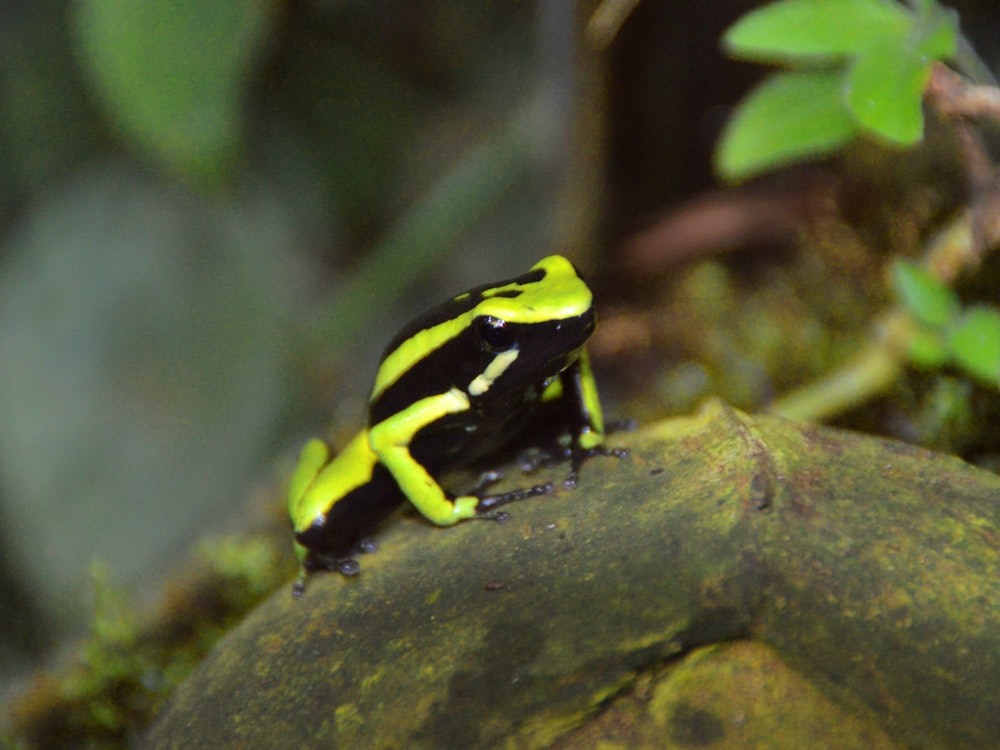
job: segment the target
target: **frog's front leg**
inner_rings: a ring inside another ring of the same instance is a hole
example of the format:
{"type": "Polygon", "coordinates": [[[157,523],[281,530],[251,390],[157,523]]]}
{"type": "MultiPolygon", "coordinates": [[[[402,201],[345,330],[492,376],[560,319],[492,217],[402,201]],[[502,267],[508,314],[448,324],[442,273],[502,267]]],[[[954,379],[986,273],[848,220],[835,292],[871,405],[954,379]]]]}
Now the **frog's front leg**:
{"type": "MultiPolygon", "coordinates": [[[[605,442],[605,428],[603,414],[596,383],[590,364],[587,350],[583,349],[578,358],[562,375],[563,380],[567,382],[569,394],[575,401],[579,419],[579,425],[573,439],[573,449],[585,455],[598,453],[604,450],[605,442]]],[[[574,469],[578,469],[579,465],[574,457],[574,469]]]]}
{"type": "MultiPolygon", "coordinates": [[[[571,465],[570,472],[563,482],[564,488],[573,489],[577,486],[580,467],[587,458],[599,455],[607,455],[620,458],[627,455],[627,450],[607,448],[604,418],[595,380],[590,364],[587,350],[583,348],[578,359],[562,372],[551,388],[553,399],[570,399],[575,417],[567,451],[571,465]]],[[[543,397],[548,395],[548,390],[543,397]]]]}

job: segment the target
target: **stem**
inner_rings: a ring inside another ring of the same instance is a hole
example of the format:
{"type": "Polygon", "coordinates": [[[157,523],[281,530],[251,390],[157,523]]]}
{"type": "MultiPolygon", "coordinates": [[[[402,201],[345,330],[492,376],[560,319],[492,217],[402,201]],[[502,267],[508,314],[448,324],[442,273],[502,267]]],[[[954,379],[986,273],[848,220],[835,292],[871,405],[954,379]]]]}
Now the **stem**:
{"type": "Polygon", "coordinates": [[[907,313],[896,311],[885,316],[878,326],[881,333],[876,340],[865,347],[851,360],[825,377],[793,391],[772,403],[767,411],[786,418],[799,421],[821,421],[862,404],[872,397],[887,390],[901,374],[902,366],[915,323],[907,313]]]}

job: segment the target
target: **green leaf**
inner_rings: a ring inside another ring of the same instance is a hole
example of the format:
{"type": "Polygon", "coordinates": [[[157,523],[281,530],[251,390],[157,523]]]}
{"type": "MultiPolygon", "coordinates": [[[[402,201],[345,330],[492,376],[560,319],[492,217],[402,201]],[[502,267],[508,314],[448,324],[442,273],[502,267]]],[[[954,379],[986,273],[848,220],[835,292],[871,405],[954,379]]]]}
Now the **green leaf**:
{"type": "Polygon", "coordinates": [[[250,76],[254,56],[263,44],[270,13],[277,5],[256,0],[79,0],[72,5],[81,62],[107,107],[108,113],[125,135],[158,158],[168,170],[199,179],[218,177],[238,148],[243,93],[250,76]]]}
{"type": "Polygon", "coordinates": [[[934,60],[943,60],[953,57],[956,52],[958,40],[958,13],[952,9],[944,7],[931,0],[920,4],[919,14],[914,33],[918,41],[916,45],[920,53],[934,60]]]}
{"type": "Polygon", "coordinates": [[[909,341],[907,354],[911,363],[920,368],[931,370],[940,368],[948,362],[950,353],[942,337],[938,331],[921,327],[912,334],[909,341]]]}
{"type": "Polygon", "coordinates": [[[899,3],[883,0],[781,0],[747,14],[727,30],[723,38],[724,46],[733,56],[762,61],[785,61],[800,58],[841,58],[863,51],[885,38],[903,35],[914,24],[914,19],[899,3]]]}
{"type": "Polygon", "coordinates": [[[917,264],[899,259],[892,266],[892,286],[905,307],[920,322],[934,328],[943,328],[953,321],[960,312],[960,303],[954,292],[917,264]]]}
{"type": "Polygon", "coordinates": [[[948,344],[956,363],[970,375],[995,388],[1000,386],[1000,313],[994,308],[983,306],[977,306],[968,309],[948,337],[948,344]]]}
{"type": "Polygon", "coordinates": [[[907,35],[892,39],[885,39],[856,57],[848,73],[846,97],[848,105],[860,124],[888,141],[901,145],[910,145],[920,140],[923,130],[922,95],[931,71],[931,62],[914,48],[912,39],[907,35]]]}
{"type": "Polygon", "coordinates": [[[850,140],[855,133],[855,125],[842,99],[842,75],[837,71],[780,72],[766,80],[741,103],[726,126],[716,152],[716,169],[727,180],[738,180],[794,160],[826,154],[850,140]]]}

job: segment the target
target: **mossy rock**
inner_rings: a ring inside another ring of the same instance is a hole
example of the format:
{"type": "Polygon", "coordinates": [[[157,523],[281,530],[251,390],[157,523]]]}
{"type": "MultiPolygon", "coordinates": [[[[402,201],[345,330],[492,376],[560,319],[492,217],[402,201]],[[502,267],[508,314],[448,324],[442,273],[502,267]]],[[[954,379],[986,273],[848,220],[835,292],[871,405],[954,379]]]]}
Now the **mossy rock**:
{"type": "Polygon", "coordinates": [[[631,450],[628,459],[593,459],[584,468],[579,489],[512,505],[508,524],[470,523],[440,530],[407,516],[384,529],[379,553],[363,557],[360,576],[314,575],[301,599],[292,599],[290,582],[230,633],[181,687],[147,738],[148,748],[289,747],[441,748],[508,747],[848,747],[985,748],[1000,744],[1000,478],[950,458],[905,445],[769,417],[751,418],[714,402],[692,419],[669,421],[621,439],[631,450]],[[741,677],[730,679],[733,702],[755,668],[761,689],[788,699],[751,702],[752,710],[708,709],[707,686],[725,695],[726,679],[713,679],[700,691],[669,680],[707,646],[726,641],[759,649],[741,677]],[[785,672],[813,690],[807,705],[800,689],[774,693],[785,672]],[[780,719],[794,714],[814,716],[806,746],[802,727],[780,719]],[[644,706],[617,722],[606,720],[637,700],[644,706]]]}

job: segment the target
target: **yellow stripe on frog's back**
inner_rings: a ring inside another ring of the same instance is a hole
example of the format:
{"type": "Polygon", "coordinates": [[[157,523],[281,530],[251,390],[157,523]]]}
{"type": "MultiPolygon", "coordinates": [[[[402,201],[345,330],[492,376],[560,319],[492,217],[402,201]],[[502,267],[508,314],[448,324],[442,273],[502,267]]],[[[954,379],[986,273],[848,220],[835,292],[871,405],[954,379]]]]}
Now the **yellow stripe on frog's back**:
{"type": "MultiPolygon", "coordinates": [[[[472,307],[455,317],[418,331],[387,353],[379,368],[369,402],[374,403],[383,392],[421,361],[468,329],[477,317],[488,316],[518,324],[544,323],[578,317],[586,313],[593,305],[592,293],[570,262],[562,256],[554,255],[543,259],[533,266],[532,272],[543,271],[541,279],[527,283],[512,281],[500,284],[480,292],[482,299],[472,307]]],[[[469,298],[470,292],[455,296],[454,301],[460,302],[469,298]]]]}

